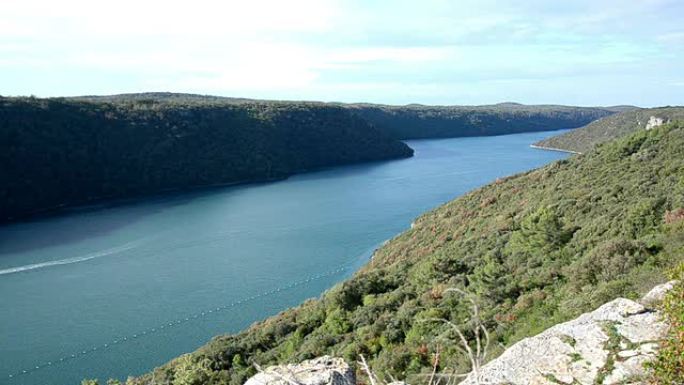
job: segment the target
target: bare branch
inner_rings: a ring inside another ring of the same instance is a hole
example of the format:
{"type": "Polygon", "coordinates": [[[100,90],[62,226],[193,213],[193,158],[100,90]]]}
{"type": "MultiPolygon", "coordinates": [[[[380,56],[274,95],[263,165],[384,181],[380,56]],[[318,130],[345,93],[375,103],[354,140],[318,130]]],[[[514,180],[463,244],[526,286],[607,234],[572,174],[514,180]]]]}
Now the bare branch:
{"type": "Polygon", "coordinates": [[[428,383],[428,385],[436,385],[432,383],[434,382],[436,372],[439,364],[440,350],[439,346],[438,346],[434,356],[433,363],[433,369],[430,377],[428,383]]]}
{"type": "Polygon", "coordinates": [[[484,325],[480,325],[480,329],[481,329],[485,337],[485,344],[484,349],[482,355],[482,361],[485,362],[488,354],[488,352],[490,345],[491,340],[490,339],[490,335],[485,326],[484,325]]]}
{"type": "Polygon", "coordinates": [[[441,322],[446,324],[450,326],[452,330],[456,333],[460,340],[461,345],[465,351],[470,361],[473,368],[478,368],[477,357],[471,348],[469,344],[467,339],[459,327],[452,322],[448,320],[441,318],[429,318],[426,320],[430,321],[441,322]]]}
{"type": "Polygon", "coordinates": [[[369,378],[371,385],[378,385],[376,379],[374,375],[370,369],[363,355],[359,355],[361,360],[359,363],[364,371],[365,371],[369,378]]]}
{"type": "MultiPolygon", "coordinates": [[[[438,373],[441,351],[439,344],[434,355],[431,374],[418,375],[422,377],[428,377],[427,385],[454,385],[462,378],[469,377],[478,385],[497,385],[483,378],[481,369],[487,359],[491,343],[491,336],[480,316],[480,308],[476,296],[459,288],[448,288],[443,293],[453,292],[459,294],[468,301],[469,317],[465,322],[463,328],[452,321],[444,318],[428,318],[417,320],[419,322],[438,322],[447,326],[447,330],[437,335],[436,339],[443,339],[452,333],[456,335],[458,343],[452,344],[453,348],[463,354],[470,362],[471,369],[469,373],[459,373],[446,367],[442,373],[438,373]],[[471,340],[465,335],[472,333],[471,340]]],[[[360,365],[362,369],[368,376],[370,385],[384,385],[373,373],[367,363],[364,356],[360,355],[360,365]]],[[[397,381],[390,375],[390,379],[394,382],[397,381]]],[[[453,342],[453,337],[449,337],[449,341],[453,342]]]]}
{"type": "MultiPolygon", "coordinates": [[[[447,288],[444,293],[454,292],[460,295],[470,303],[470,316],[468,322],[470,331],[473,335],[474,341],[469,341],[460,327],[454,323],[448,320],[440,318],[432,318],[427,320],[440,322],[448,325],[457,336],[461,346],[457,346],[458,350],[465,354],[471,364],[471,372],[465,375],[455,374],[450,376],[447,385],[451,385],[455,378],[471,375],[474,379],[476,384],[483,385],[480,370],[486,361],[489,351],[491,340],[490,335],[480,317],[480,310],[476,295],[459,288],[447,288]]],[[[435,385],[431,383],[427,385],[435,385]]]]}

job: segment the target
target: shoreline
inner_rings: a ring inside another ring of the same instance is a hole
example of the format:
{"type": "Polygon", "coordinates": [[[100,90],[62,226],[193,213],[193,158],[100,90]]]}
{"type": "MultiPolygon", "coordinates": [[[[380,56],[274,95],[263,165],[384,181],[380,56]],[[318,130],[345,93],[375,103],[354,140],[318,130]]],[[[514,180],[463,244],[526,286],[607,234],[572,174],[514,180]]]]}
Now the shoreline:
{"type": "Polygon", "coordinates": [[[230,182],[188,186],[186,187],[169,188],[152,192],[127,197],[111,196],[103,196],[92,198],[88,201],[74,204],[64,203],[50,207],[30,212],[20,216],[14,217],[0,218],[0,227],[20,223],[25,223],[64,214],[93,211],[114,207],[134,204],[147,201],[151,201],[156,199],[180,196],[204,190],[209,191],[215,189],[255,184],[268,183],[286,180],[296,174],[285,175],[287,176],[248,180],[243,180],[230,182]]]}
{"type": "Polygon", "coordinates": [[[411,155],[367,160],[315,167],[293,171],[283,175],[233,181],[168,188],[160,190],[140,193],[129,196],[101,196],[91,198],[84,202],[70,203],[65,203],[37,210],[13,217],[0,218],[0,227],[21,223],[25,223],[70,213],[92,211],[106,208],[139,203],[156,199],[183,196],[187,194],[225,188],[264,184],[283,181],[295,176],[332,169],[383,162],[407,159],[411,158],[415,155],[412,150],[411,155]]]}
{"type": "Polygon", "coordinates": [[[579,155],[583,155],[583,153],[571,150],[562,149],[558,148],[552,147],[541,146],[533,144],[530,144],[530,147],[536,149],[551,151],[561,152],[579,155]]]}

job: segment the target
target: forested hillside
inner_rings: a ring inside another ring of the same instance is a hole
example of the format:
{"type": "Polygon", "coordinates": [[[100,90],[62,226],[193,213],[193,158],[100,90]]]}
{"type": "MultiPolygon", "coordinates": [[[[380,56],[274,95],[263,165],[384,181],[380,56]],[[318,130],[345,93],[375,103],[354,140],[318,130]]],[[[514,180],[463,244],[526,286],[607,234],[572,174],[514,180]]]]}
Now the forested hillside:
{"type": "Polygon", "coordinates": [[[323,167],[412,156],[413,152],[407,145],[384,134],[343,108],[329,105],[301,103],[232,105],[205,101],[201,103],[166,103],[148,99],[133,99],[114,102],[70,99],[0,98],[0,222],[64,206],[79,205],[112,198],[125,198],[171,190],[211,185],[276,179],[286,177],[294,173],[323,167]]]}
{"type": "Polygon", "coordinates": [[[543,140],[534,144],[540,147],[570,151],[583,153],[589,151],[597,145],[605,142],[651,126],[656,124],[667,123],[668,121],[684,119],[684,107],[663,107],[645,109],[629,110],[600,119],[576,130],[543,140]]]}
{"type": "Polygon", "coordinates": [[[312,300],[257,324],[238,334],[218,337],[194,353],[175,360],[138,379],[131,379],[128,384],[242,384],[255,370],[252,364],[296,362],[326,354],[340,355],[351,363],[364,353],[377,375],[406,379],[408,383],[424,383],[431,370],[433,353],[440,351],[439,373],[468,372],[468,360],[460,353],[447,324],[430,320],[444,319],[465,327],[469,303],[461,296],[446,292],[448,288],[460,288],[477,296],[483,321],[500,347],[493,357],[505,346],[592,309],[619,296],[636,298],[664,279],[664,271],[684,260],[684,123],[676,123],[633,134],[602,146],[599,150],[501,180],[471,192],[418,218],[413,227],[378,250],[369,264],[351,278],[329,290],[320,299],[312,300]]]}
{"type": "Polygon", "coordinates": [[[489,106],[424,106],[420,105],[398,106],[366,105],[361,104],[348,106],[354,113],[396,138],[407,139],[483,136],[564,129],[580,127],[593,121],[631,107],[618,107],[606,108],[558,106],[554,105],[523,105],[515,103],[503,103],[489,106]]]}
{"type": "Polygon", "coordinates": [[[123,102],[134,100],[154,100],[160,102],[182,104],[200,104],[205,103],[238,105],[251,104],[287,106],[291,104],[324,105],[332,105],[348,108],[351,112],[372,124],[394,138],[404,139],[458,137],[496,135],[574,128],[583,126],[593,121],[617,112],[635,109],[631,106],[601,107],[583,107],[548,105],[524,105],[516,103],[503,103],[494,105],[474,106],[429,106],[416,104],[403,106],[396,106],[372,104],[354,104],[311,102],[270,101],[187,94],[161,93],[143,93],[106,96],[81,97],[80,100],[123,102]]]}

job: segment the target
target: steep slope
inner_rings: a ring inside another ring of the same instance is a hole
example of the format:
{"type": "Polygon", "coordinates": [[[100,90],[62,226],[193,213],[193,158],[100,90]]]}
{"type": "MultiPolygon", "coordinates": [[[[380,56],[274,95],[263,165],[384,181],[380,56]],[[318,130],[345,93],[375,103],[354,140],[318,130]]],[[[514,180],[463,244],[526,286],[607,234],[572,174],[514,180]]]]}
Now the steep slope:
{"type": "Polygon", "coordinates": [[[664,107],[657,108],[630,110],[606,117],[580,128],[564,134],[545,139],[534,145],[538,147],[584,153],[601,143],[626,135],[640,129],[644,129],[660,123],[666,123],[673,120],[684,119],[684,107],[664,107]]]}
{"type": "Polygon", "coordinates": [[[408,146],[380,132],[341,107],[305,104],[269,105],[247,104],[237,105],[215,104],[207,102],[192,104],[158,103],[153,100],[138,100],[112,103],[62,99],[0,98],[0,222],[63,206],[78,205],[110,198],[125,198],[171,190],[211,185],[283,178],[294,173],[322,167],[411,156],[413,152],[408,146]]]}
{"type": "Polygon", "coordinates": [[[326,292],[320,299],[312,300],[259,323],[239,334],[218,337],[196,352],[156,369],[153,373],[128,381],[132,384],[179,384],[190,378],[201,378],[204,384],[241,384],[254,372],[252,363],[266,364],[301,361],[328,354],[341,356],[351,363],[364,353],[377,373],[406,379],[410,383],[422,383],[431,370],[431,354],[440,350],[439,371],[467,372],[470,364],[459,352],[447,325],[429,320],[440,318],[462,326],[470,305],[463,297],[447,293],[448,287],[459,287],[477,296],[482,310],[480,315],[497,343],[506,346],[594,308],[617,297],[637,298],[663,279],[663,271],[684,260],[684,125],[677,123],[637,133],[603,146],[600,150],[496,182],[458,198],[418,218],[410,230],[394,238],[375,253],[373,260],[352,278],[326,292]]]}
{"type": "Polygon", "coordinates": [[[285,106],[295,104],[318,105],[332,105],[347,108],[354,114],[369,122],[385,133],[397,139],[412,139],[496,135],[573,128],[580,127],[600,118],[619,112],[636,108],[629,106],[603,107],[582,107],[551,105],[524,105],[516,103],[502,103],[494,105],[474,106],[427,106],[417,104],[398,106],[358,103],[354,104],[309,102],[272,101],[185,94],[163,93],[143,93],[106,96],[89,96],[76,98],[80,100],[120,102],[152,100],[159,102],[179,104],[201,104],[205,103],[234,105],[253,104],[268,106],[285,106]]]}

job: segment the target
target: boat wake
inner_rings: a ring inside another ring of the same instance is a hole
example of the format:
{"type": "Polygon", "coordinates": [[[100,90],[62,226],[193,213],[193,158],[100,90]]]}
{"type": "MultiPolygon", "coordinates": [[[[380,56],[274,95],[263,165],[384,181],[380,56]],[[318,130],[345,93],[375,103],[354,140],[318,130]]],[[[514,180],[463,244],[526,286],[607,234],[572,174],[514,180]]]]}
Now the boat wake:
{"type": "Polygon", "coordinates": [[[23,272],[50,267],[78,263],[88,261],[94,259],[117,254],[133,249],[141,242],[139,241],[133,241],[120,246],[95,252],[75,257],[58,260],[44,262],[9,268],[0,270],[0,275],[4,275],[23,272]]]}

